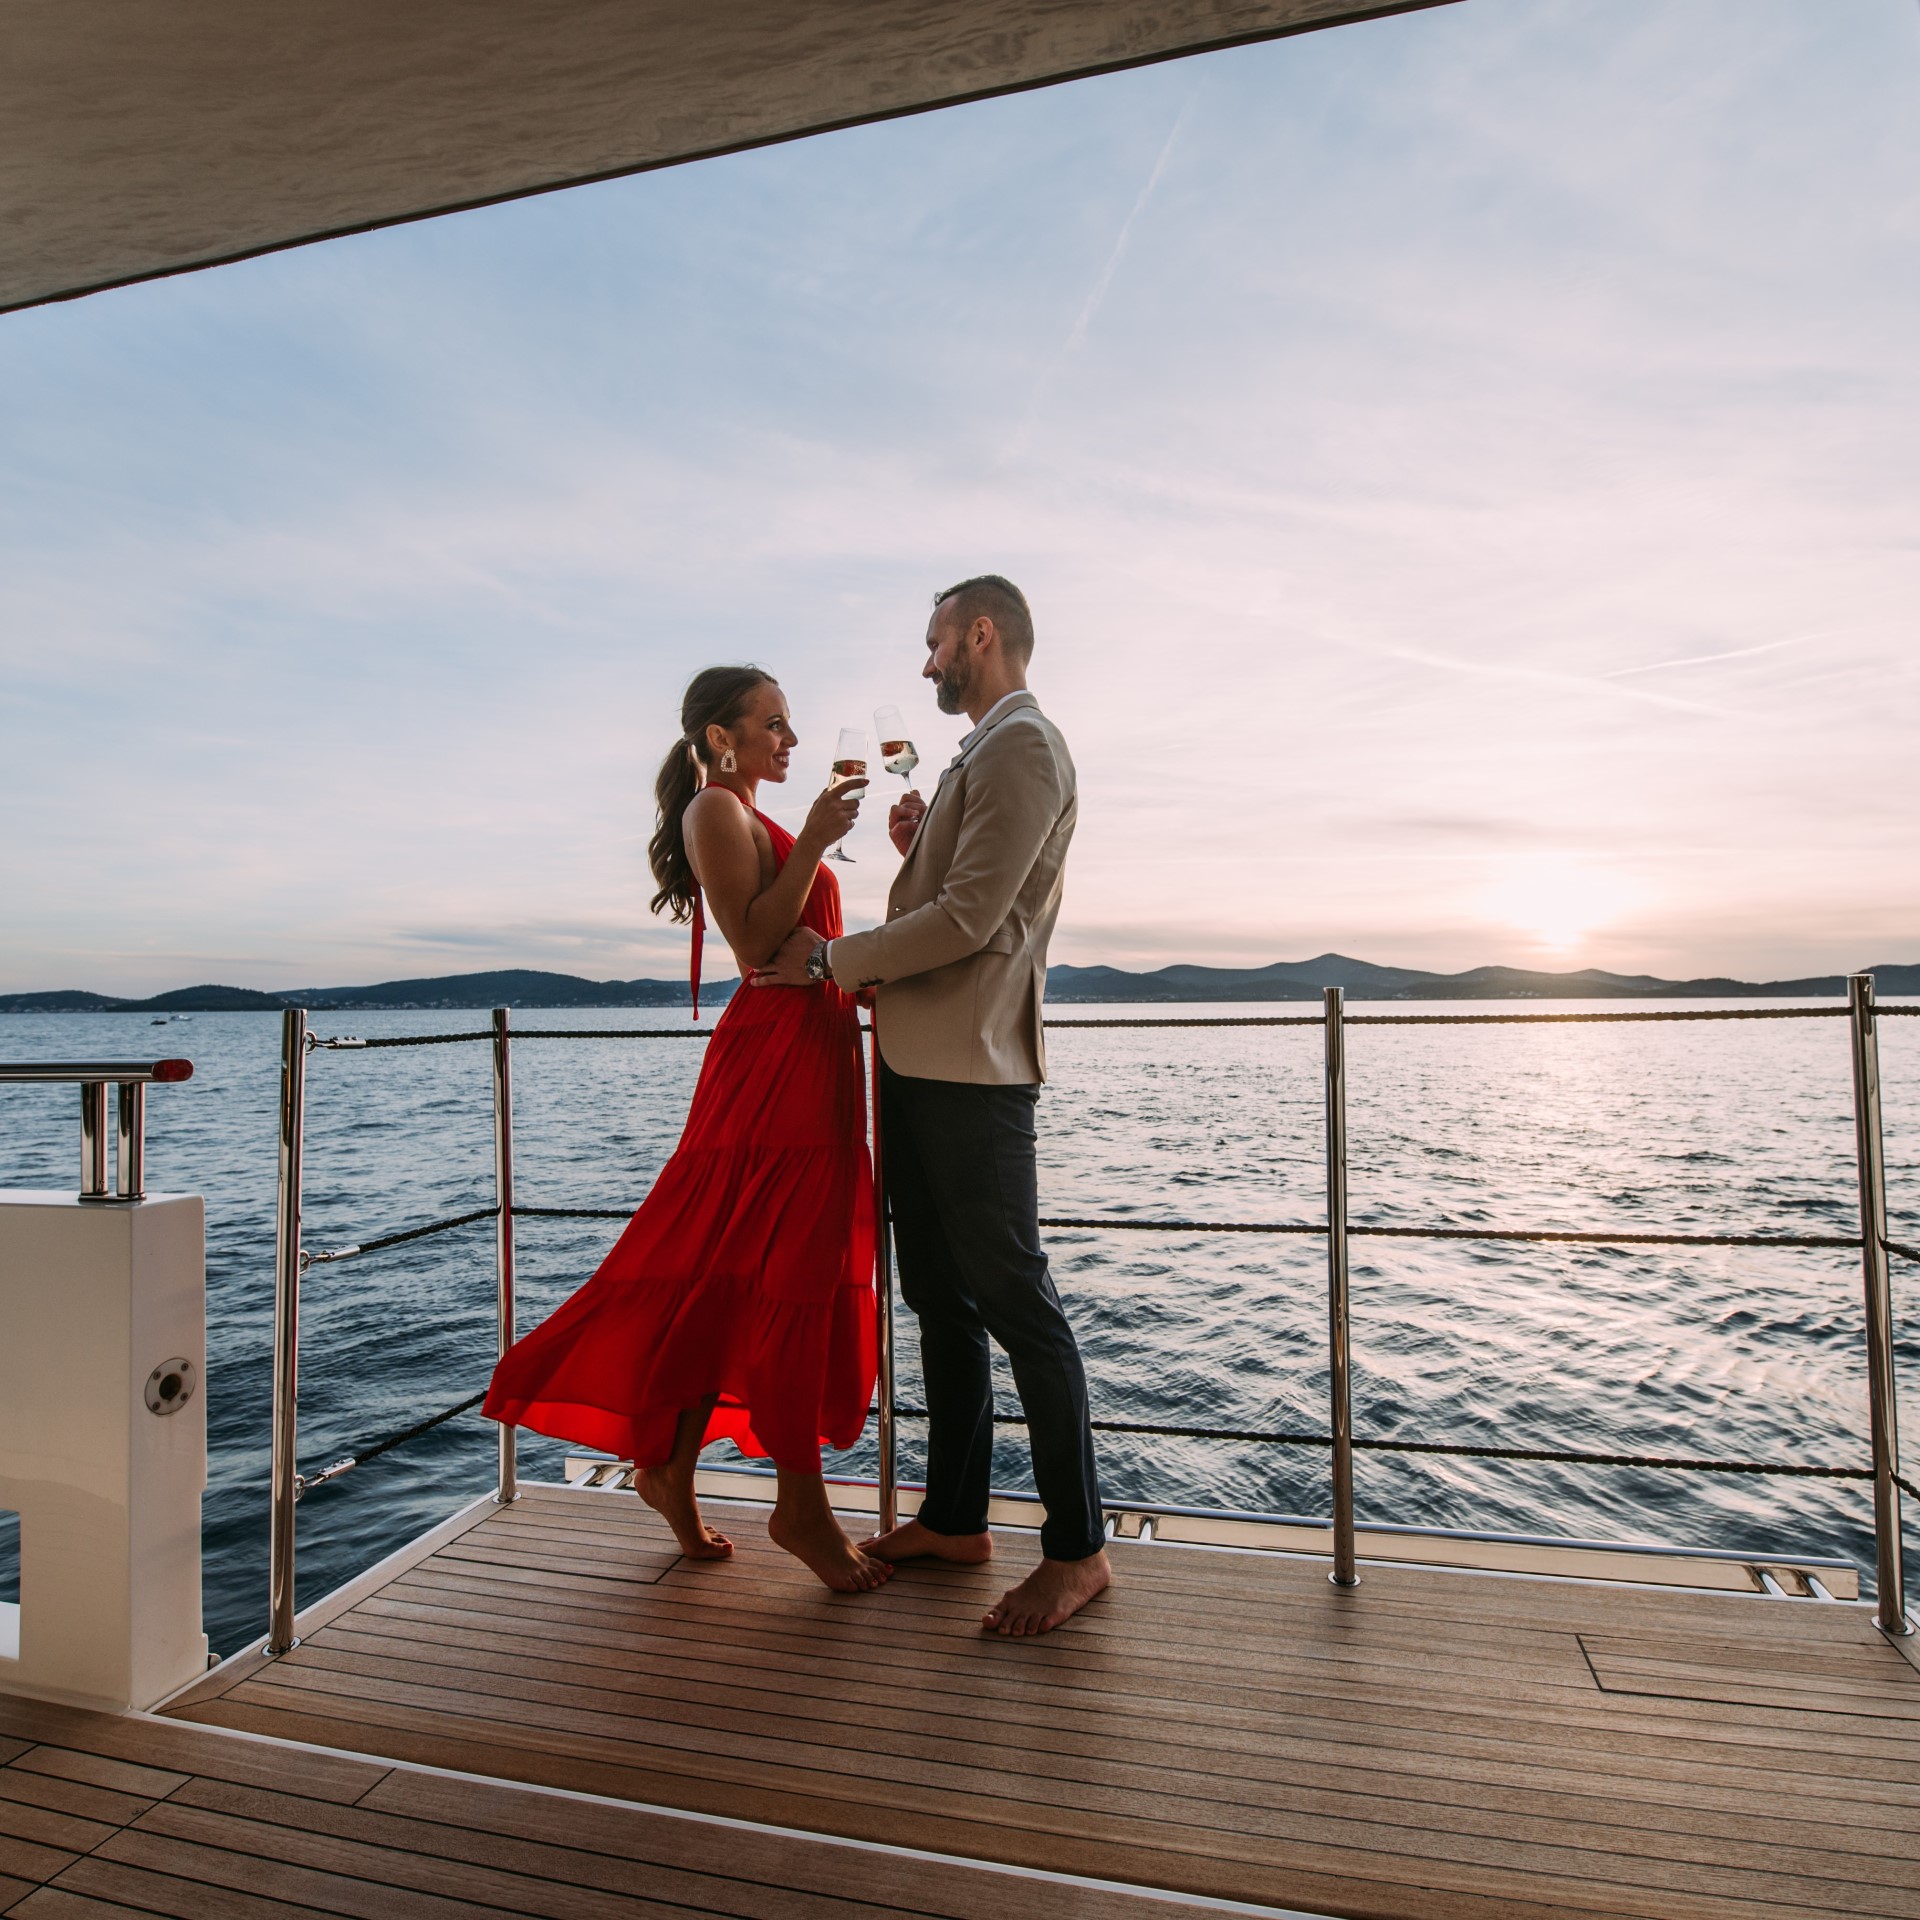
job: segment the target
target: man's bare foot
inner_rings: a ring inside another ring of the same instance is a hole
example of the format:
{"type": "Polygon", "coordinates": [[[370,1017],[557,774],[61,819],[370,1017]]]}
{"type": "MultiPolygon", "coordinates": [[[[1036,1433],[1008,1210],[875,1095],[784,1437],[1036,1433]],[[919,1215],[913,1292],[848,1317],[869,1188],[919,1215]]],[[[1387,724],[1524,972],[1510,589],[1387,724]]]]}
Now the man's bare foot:
{"type": "Polygon", "coordinates": [[[1104,1550],[1076,1562],[1045,1559],[983,1616],[983,1628],[1010,1636],[1038,1635],[1055,1629],[1110,1586],[1111,1570],[1104,1550]]]}
{"type": "Polygon", "coordinates": [[[728,1558],[733,1552],[732,1543],[724,1536],[706,1525],[699,1512],[690,1474],[682,1476],[670,1465],[637,1470],[633,1482],[636,1493],[670,1525],[683,1555],[693,1559],[712,1560],[728,1558]]]}
{"type": "Polygon", "coordinates": [[[943,1535],[932,1530],[915,1519],[906,1521],[885,1533],[873,1536],[860,1543],[861,1551],[877,1559],[892,1563],[915,1558],[932,1557],[963,1564],[981,1564],[992,1558],[993,1547],[990,1533],[943,1535]]]}
{"type": "Polygon", "coordinates": [[[796,1556],[834,1592],[870,1592],[891,1578],[894,1568],[856,1548],[830,1510],[812,1511],[810,1504],[806,1510],[788,1510],[777,1506],[768,1523],[769,1535],[777,1545],[796,1556]]]}

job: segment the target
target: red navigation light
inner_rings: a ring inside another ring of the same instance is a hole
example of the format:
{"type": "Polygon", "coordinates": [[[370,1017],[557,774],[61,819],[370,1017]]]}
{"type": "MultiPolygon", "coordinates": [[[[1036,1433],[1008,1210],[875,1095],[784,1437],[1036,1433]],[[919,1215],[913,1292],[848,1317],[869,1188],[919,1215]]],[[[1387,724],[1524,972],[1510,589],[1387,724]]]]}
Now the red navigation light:
{"type": "Polygon", "coordinates": [[[157,1062],[153,1068],[152,1077],[155,1082],[182,1082],[191,1078],[194,1070],[192,1062],[187,1059],[168,1059],[157,1062]]]}

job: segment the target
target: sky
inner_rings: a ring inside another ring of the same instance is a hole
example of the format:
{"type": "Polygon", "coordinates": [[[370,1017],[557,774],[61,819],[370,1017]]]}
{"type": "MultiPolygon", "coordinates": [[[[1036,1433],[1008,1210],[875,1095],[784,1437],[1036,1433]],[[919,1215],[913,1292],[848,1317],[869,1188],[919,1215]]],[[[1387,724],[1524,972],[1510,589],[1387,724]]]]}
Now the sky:
{"type": "MultiPolygon", "coordinates": [[[[1775,977],[1919,960],[1920,10],[1911,0],[1465,0],[1463,4],[1116,75],[348,239],[0,319],[0,990],[336,985],[517,964],[618,979],[678,973],[687,936],[646,912],[652,780],[694,669],[747,658],[780,677],[801,736],[794,780],[767,809],[797,825],[844,727],[900,703],[933,776],[960,737],[917,678],[931,592],[975,570],[1008,572],[1036,609],[1035,690],[1075,752],[1082,801],[1055,961],[1253,965],[1328,952],[1447,970],[1490,964],[1775,977]]],[[[895,862],[870,806],[841,873],[852,923],[878,919],[895,862]]]]}

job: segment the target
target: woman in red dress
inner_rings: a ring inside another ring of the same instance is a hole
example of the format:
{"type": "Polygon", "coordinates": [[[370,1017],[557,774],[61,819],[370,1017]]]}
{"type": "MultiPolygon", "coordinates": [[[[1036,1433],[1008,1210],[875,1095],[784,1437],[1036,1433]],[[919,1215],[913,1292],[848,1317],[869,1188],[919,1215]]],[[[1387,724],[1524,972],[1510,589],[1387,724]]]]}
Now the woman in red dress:
{"type": "MultiPolygon", "coordinates": [[[[488,1416],[632,1458],[637,1492],[669,1522],[688,1557],[722,1560],[732,1545],[703,1522],[693,1493],[700,1448],[718,1437],[775,1462],[779,1484],[768,1532],[836,1591],[878,1587],[893,1569],[857,1550],[829,1508],[820,1447],[849,1448],[862,1433],[877,1374],[872,1193],[856,1004],[832,984],[736,992],[713,1030],[679,1146],[595,1276],[498,1363],[484,1409],[488,1416]]],[[[843,931],[838,885],[820,857],[853,826],[862,781],[821,793],[796,839],[754,807],[760,782],[784,782],[796,738],[780,687],[756,668],[712,668],[694,678],[682,707],[683,734],[663,762],[656,788],[661,818],[649,852],[659,891],[651,905],[693,922],[695,994],[707,915],[730,944],[745,980],[800,923],[829,938],[843,931]]]]}

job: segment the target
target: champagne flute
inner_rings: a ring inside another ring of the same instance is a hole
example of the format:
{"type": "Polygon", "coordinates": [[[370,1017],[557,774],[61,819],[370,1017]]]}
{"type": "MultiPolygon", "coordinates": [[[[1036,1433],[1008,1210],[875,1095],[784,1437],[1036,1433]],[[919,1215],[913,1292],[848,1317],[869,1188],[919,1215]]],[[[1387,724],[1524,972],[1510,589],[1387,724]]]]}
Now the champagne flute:
{"type": "MultiPolygon", "coordinates": [[[[867,770],[867,740],[863,730],[843,728],[839,734],[835,757],[830,768],[829,790],[836,789],[852,780],[864,778],[867,770]]],[[[828,851],[827,858],[846,864],[855,863],[837,844],[828,851]]]]}
{"type": "Polygon", "coordinates": [[[890,705],[877,710],[874,717],[883,765],[888,773],[909,780],[918,763],[917,751],[907,733],[906,724],[898,707],[890,705]]]}

